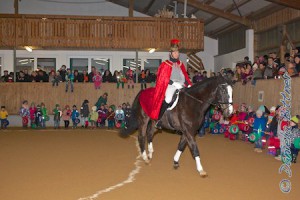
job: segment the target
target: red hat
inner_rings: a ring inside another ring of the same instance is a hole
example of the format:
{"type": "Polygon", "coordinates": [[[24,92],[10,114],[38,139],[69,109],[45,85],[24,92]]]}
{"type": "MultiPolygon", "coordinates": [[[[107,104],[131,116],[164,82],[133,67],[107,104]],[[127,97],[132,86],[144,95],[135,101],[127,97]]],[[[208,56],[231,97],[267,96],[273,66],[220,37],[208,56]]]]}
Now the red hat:
{"type": "Polygon", "coordinates": [[[179,49],[179,40],[177,39],[172,39],[171,42],[170,46],[170,50],[171,52],[176,51],[180,50],[179,49]]]}

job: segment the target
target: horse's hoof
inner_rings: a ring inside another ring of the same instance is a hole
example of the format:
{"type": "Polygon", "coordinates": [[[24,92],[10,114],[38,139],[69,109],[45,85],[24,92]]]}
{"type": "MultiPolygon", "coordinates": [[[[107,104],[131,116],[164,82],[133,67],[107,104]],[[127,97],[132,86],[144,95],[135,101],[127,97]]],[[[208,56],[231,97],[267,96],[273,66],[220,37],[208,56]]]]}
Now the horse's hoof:
{"type": "Polygon", "coordinates": [[[179,163],[174,161],[173,167],[174,169],[178,169],[179,167],[179,163]]]}
{"type": "Polygon", "coordinates": [[[199,172],[201,177],[204,178],[205,178],[209,175],[203,170],[199,172]]]}

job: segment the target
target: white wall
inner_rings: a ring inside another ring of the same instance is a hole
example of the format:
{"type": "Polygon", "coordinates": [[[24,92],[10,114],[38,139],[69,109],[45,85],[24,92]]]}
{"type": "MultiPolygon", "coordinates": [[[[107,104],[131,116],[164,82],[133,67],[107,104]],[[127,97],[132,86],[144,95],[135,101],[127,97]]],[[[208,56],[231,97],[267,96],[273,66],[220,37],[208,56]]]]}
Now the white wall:
{"type": "MultiPolygon", "coordinates": [[[[70,2],[77,2],[75,3],[66,3],[71,1],[64,0],[60,0],[51,2],[40,0],[23,0],[19,2],[19,14],[38,14],[61,15],[73,15],[96,16],[128,16],[128,8],[123,7],[113,3],[107,1],[99,0],[87,1],[90,2],[99,2],[97,3],[87,3],[81,0],[73,0],[70,2]],[[58,3],[62,1],[64,3],[58,3]]],[[[14,0],[0,0],[0,13],[14,13],[14,0]]],[[[139,13],[134,11],[134,17],[147,17],[146,15],[139,13]]]]}
{"type": "MultiPolygon", "coordinates": [[[[37,58],[56,58],[56,69],[59,69],[63,65],[70,66],[70,58],[89,58],[89,72],[91,68],[91,58],[110,58],[110,69],[113,73],[114,70],[121,70],[123,65],[123,59],[135,59],[136,52],[130,51],[72,51],[50,50],[35,50],[31,53],[25,50],[17,50],[17,57],[34,58],[34,69],[37,69],[37,58]]],[[[2,74],[4,70],[8,70],[9,72],[13,71],[13,50],[0,50],[0,55],[2,63],[1,72],[2,74]]],[[[162,61],[168,59],[168,52],[155,52],[151,54],[147,52],[138,52],[139,59],[142,59],[142,69],[144,66],[144,61],[147,59],[162,59],[162,61]]]]}
{"type": "Polygon", "coordinates": [[[204,39],[204,51],[197,53],[196,55],[201,58],[206,71],[214,71],[215,61],[215,56],[218,55],[218,41],[216,40],[205,36],[204,39]]]}
{"type": "Polygon", "coordinates": [[[254,33],[253,29],[250,29],[246,31],[246,47],[242,49],[226,54],[218,56],[215,56],[215,69],[216,73],[218,70],[219,72],[222,67],[229,68],[234,68],[236,63],[243,61],[244,57],[247,55],[252,63],[254,59],[254,33]]]}

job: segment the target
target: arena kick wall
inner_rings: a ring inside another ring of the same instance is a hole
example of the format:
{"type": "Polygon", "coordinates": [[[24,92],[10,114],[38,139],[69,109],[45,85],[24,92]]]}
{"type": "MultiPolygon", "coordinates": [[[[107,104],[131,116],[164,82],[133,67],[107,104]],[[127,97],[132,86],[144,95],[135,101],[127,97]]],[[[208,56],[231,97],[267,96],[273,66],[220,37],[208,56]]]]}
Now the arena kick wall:
{"type": "MultiPolygon", "coordinates": [[[[89,100],[90,109],[95,104],[98,99],[104,92],[108,92],[108,104],[120,105],[125,102],[132,103],[135,97],[140,90],[140,84],[135,84],[135,89],[127,89],[126,83],[124,89],[117,89],[115,83],[103,83],[100,90],[95,90],[93,83],[74,83],[74,92],[65,92],[65,83],[60,83],[58,87],[52,87],[52,83],[0,83],[0,106],[5,105],[10,116],[11,115],[17,115],[23,100],[28,100],[29,103],[34,102],[37,104],[43,102],[45,103],[48,110],[52,115],[52,110],[57,103],[63,107],[67,104],[71,106],[75,104],[79,108],[85,99],[89,100]]],[[[284,83],[283,79],[272,79],[268,80],[257,80],[255,86],[250,83],[243,85],[240,83],[236,83],[234,87],[233,99],[236,104],[246,103],[248,105],[252,105],[256,109],[261,105],[265,105],[268,107],[274,106],[280,104],[281,97],[280,92],[283,91],[284,83]],[[263,94],[262,101],[258,101],[259,93],[263,94]]],[[[292,98],[292,115],[300,114],[300,77],[292,78],[292,92],[291,90],[292,98]]]]}
{"type": "Polygon", "coordinates": [[[89,100],[89,105],[90,109],[96,103],[98,99],[104,92],[108,92],[108,105],[113,104],[117,106],[125,102],[125,103],[129,102],[131,104],[141,87],[139,83],[135,85],[134,89],[127,89],[126,83],[124,89],[117,89],[115,83],[103,83],[100,90],[94,90],[94,83],[74,83],[74,91],[75,92],[71,93],[69,84],[69,91],[65,93],[65,83],[60,83],[58,87],[52,87],[52,83],[0,83],[0,106],[6,106],[9,115],[14,115],[18,114],[20,108],[23,100],[28,100],[29,104],[33,101],[36,105],[44,102],[46,106],[51,115],[56,103],[59,104],[62,109],[65,105],[69,105],[70,107],[75,104],[77,107],[79,109],[85,99],[89,100]]]}
{"type": "MultiPolygon", "coordinates": [[[[271,106],[282,105],[279,100],[283,98],[282,97],[279,92],[283,92],[284,86],[284,79],[270,79],[268,80],[257,80],[255,85],[251,85],[251,83],[247,83],[245,86],[240,83],[236,83],[234,87],[233,102],[238,104],[245,103],[248,105],[252,105],[255,110],[261,105],[266,105],[269,109],[271,106]],[[258,101],[259,93],[263,93],[263,97],[262,101],[258,101]]],[[[291,114],[293,115],[300,114],[300,77],[296,77],[291,79],[291,89],[292,103],[291,114]]]]}

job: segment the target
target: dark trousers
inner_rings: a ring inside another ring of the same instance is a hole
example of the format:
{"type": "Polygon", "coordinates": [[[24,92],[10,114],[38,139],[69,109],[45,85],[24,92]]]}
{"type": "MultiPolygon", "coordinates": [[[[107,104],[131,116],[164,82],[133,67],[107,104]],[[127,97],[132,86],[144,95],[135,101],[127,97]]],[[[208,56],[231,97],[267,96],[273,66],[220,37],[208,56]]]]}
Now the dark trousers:
{"type": "Polygon", "coordinates": [[[69,126],[70,121],[68,120],[64,120],[65,128],[68,128],[69,126]]]}

